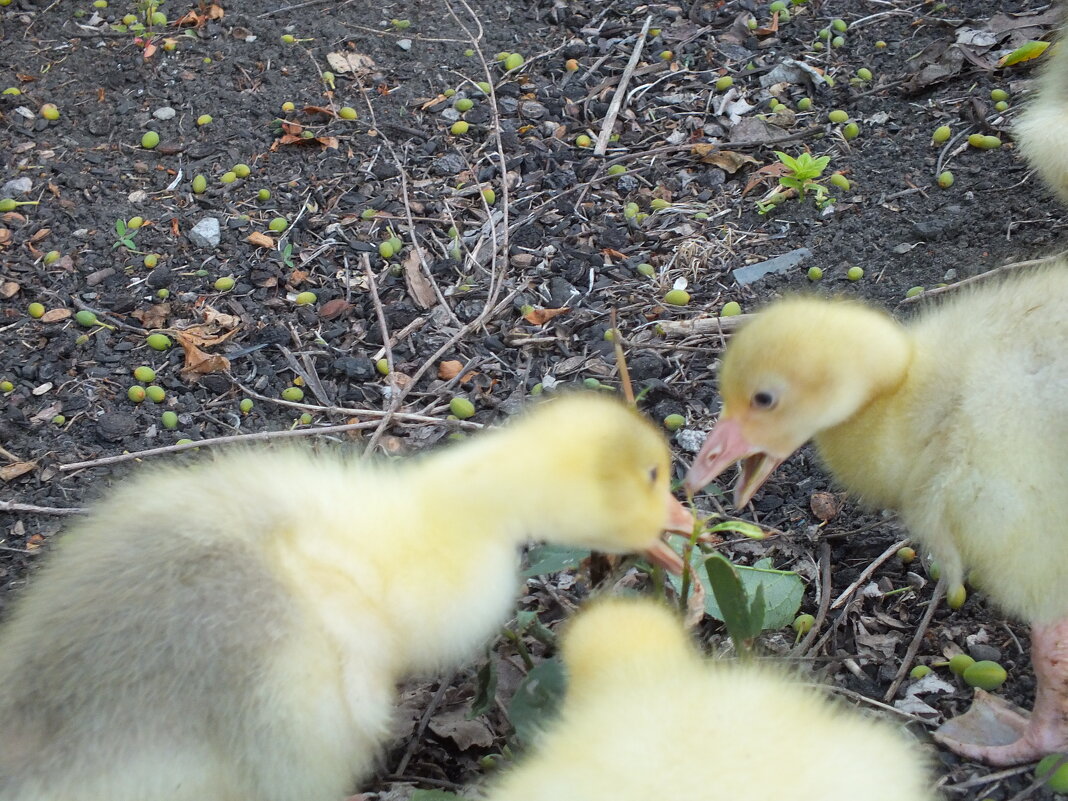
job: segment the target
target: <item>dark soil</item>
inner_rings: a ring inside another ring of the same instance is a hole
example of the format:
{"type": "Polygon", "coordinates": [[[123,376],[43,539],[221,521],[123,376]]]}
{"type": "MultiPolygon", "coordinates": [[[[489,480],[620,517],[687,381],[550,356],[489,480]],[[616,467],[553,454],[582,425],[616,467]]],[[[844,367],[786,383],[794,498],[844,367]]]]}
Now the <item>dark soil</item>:
{"type": "MultiPolygon", "coordinates": [[[[713,316],[732,299],[748,310],[783,291],[805,289],[863,297],[896,309],[912,286],[933,286],[1066,249],[1063,211],[1015,154],[1010,131],[1031,67],[994,68],[998,56],[1052,29],[1055,16],[1043,0],[998,3],[811,0],[775,31],[767,8],[741,2],[650,5],[540,0],[513,4],[471,0],[478,19],[442,0],[385,4],[241,0],[213,19],[210,7],[170,0],[163,8],[172,20],[195,10],[202,23],[167,27],[150,44],[110,28],[135,6],[122,0],[96,13],[89,2],[16,1],[0,10],[3,57],[0,103],[4,148],[0,197],[37,202],[0,215],[0,379],[14,384],[0,404],[2,500],[19,504],[0,515],[0,613],[61,524],[57,509],[83,506],[128,472],[175,454],[75,468],[78,462],[217,437],[354,425],[328,434],[392,454],[420,450],[459,428],[498,422],[540,386],[595,380],[618,388],[614,355],[603,335],[616,308],[635,387],[651,417],[681,412],[695,429],[707,429],[717,408],[714,374],[720,335],[663,336],[656,322],[713,316]],[[746,191],[779,149],[823,155],[852,183],[822,212],[809,196],[759,214],[755,201],[772,191],[774,176],[746,191]],[[581,133],[596,139],[647,14],[655,28],[631,77],[605,158],[574,142],[581,133]],[[731,271],[801,248],[810,252],[789,271],[740,287],[731,271]],[[161,403],[129,401],[133,367],[151,365],[167,395],[161,403]],[[833,89],[770,73],[785,59],[804,62],[835,78],[833,89]],[[843,47],[813,50],[820,31],[838,16],[851,24],[843,47]],[[448,400],[459,393],[478,410],[466,425],[448,421],[448,400]],[[189,232],[206,217],[221,224],[219,244],[195,244],[189,232]],[[474,101],[465,136],[448,133],[461,95],[474,101]],[[859,124],[860,135],[848,142],[826,114],[838,107],[859,124]],[[1006,146],[985,152],[964,144],[970,132],[1001,135],[1006,146]],[[687,307],[664,306],[663,295],[683,278],[693,299],[687,307]],[[145,345],[152,329],[189,344],[158,353],[145,345]],[[402,253],[386,261],[378,251],[390,228],[405,241],[402,253]],[[499,51],[524,53],[526,65],[507,75],[494,58],[499,51]],[[792,107],[811,96],[812,111],[771,114],[772,93],[792,107]],[[90,308],[113,329],[79,326],[72,314],[90,308]],[[115,224],[136,216],[147,221],[124,245],[115,224]],[[999,113],[989,95],[995,87],[1010,91],[1010,109],[999,113]],[[945,123],[955,135],[946,146],[931,145],[931,131],[945,123]],[[295,381],[303,385],[303,405],[279,400],[295,381]],[[527,307],[570,310],[540,324],[527,307]],[[226,185],[219,179],[240,162],[251,174],[226,185]],[[732,119],[722,106],[737,99],[755,107],[732,119]],[[139,145],[149,129],[161,135],[154,151],[139,145]],[[934,183],[943,168],[956,175],[949,190],[934,183]],[[472,82],[493,81],[495,106],[472,82]],[[48,309],[42,321],[26,314],[31,301],[48,309]],[[860,66],[872,70],[872,82],[851,83],[860,66]],[[713,88],[724,74],[735,78],[730,93],[713,88]],[[59,106],[58,121],[40,115],[45,102],[59,106]],[[164,410],[177,412],[177,428],[163,428],[164,410]],[[866,270],[856,283],[844,277],[853,264],[866,270]],[[283,235],[267,227],[278,216],[289,224],[283,235]],[[208,180],[204,194],[190,189],[196,174],[208,180]],[[213,288],[222,276],[235,279],[229,292],[213,288]],[[355,121],[336,116],[343,105],[358,111],[355,121]],[[493,188],[496,202],[483,204],[479,188],[493,188]],[[822,282],[807,281],[809,267],[823,268],[822,282]],[[294,302],[306,290],[318,296],[310,306],[294,302]],[[655,266],[651,280],[635,270],[640,262],[655,266]],[[628,202],[648,218],[627,217],[628,202]]],[[[754,502],[759,521],[784,535],[726,549],[740,562],[768,555],[810,581],[802,610],[816,612],[824,595],[835,598],[905,534],[890,520],[847,505],[825,524],[812,515],[810,497],[830,483],[804,452],[781,469],[754,502]]],[[[922,570],[890,557],[821,623],[821,638],[805,657],[850,698],[883,699],[932,595],[922,570]]],[[[415,686],[404,697],[412,718],[373,788],[389,798],[405,798],[411,785],[456,789],[479,778],[478,758],[501,751],[508,723],[496,708],[473,734],[462,718],[476,682],[463,671],[438,694],[430,728],[411,735],[438,685],[415,686]]],[[[917,657],[927,664],[959,649],[1001,659],[1011,677],[1001,692],[1028,707],[1034,690],[1024,630],[974,596],[959,612],[938,611],[917,657]]],[[[1029,769],[999,773],[937,753],[946,793],[955,798],[1011,798],[1030,784],[1029,769]]],[[[587,592],[584,571],[577,579],[533,580],[523,604],[553,625],[587,592]]],[[[494,650],[504,700],[523,672],[512,645],[494,650]]],[[[923,697],[944,716],[964,709],[971,694],[957,682],[955,693],[923,697]]],[[[793,641],[783,632],[766,635],[769,649],[786,652],[793,641]]],[[[723,630],[707,621],[703,630],[720,642],[723,630]]],[[[679,447],[678,475],[693,455],[679,447]]]]}

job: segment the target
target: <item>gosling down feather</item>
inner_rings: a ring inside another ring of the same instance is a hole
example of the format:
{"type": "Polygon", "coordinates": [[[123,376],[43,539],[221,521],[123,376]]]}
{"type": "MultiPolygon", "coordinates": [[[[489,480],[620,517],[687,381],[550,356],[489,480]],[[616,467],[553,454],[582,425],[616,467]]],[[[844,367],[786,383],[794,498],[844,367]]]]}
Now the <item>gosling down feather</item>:
{"type": "MultiPolygon", "coordinates": [[[[1068,203],[1068,44],[1065,40],[1065,30],[1062,29],[1059,39],[1042,57],[1044,64],[1038,83],[1038,90],[1034,99],[1028,103],[1015,126],[1014,133],[1021,151],[1031,165],[1063,202],[1068,203]]],[[[1062,2],[1062,14],[1068,15],[1068,3],[1062,2]]]]}
{"type": "Polygon", "coordinates": [[[788,298],[760,313],[731,340],[720,369],[721,416],[687,475],[687,487],[698,490],[739,459],[743,465],[735,493],[735,505],[745,505],[771,471],[811,438],[831,473],[847,489],[871,506],[896,509],[910,530],[939,560],[949,586],[959,585],[965,575],[1003,609],[1032,625],[1032,656],[1039,688],[1031,718],[990,696],[977,697],[980,725],[962,717],[946,724],[937,736],[960,754],[997,765],[1019,764],[1068,747],[1068,511],[1068,264],[1063,262],[958,292],[905,327],[884,313],[852,301],[788,298]]]}
{"type": "Polygon", "coordinates": [[[618,598],[598,601],[574,618],[562,642],[562,657],[570,679],[558,718],[547,726],[528,756],[489,790],[487,801],[648,801],[654,798],[694,801],[935,801],[923,752],[909,736],[889,724],[857,713],[767,666],[705,660],[689,640],[681,624],[670,611],[652,600],[618,598]]]}
{"type": "Polygon", "coordinates": [[[207,801],[340,801],[371,768],[388,732],[397,680],[463,661],[506,620],[518,589],[517,548],[531,537],[612,552],[651,550],[666,562],[672,552],[660,538],[665,527],[690,530],[691,518],[669,492],[669,449],[657,429],[634,412],[604,397],[576,395],[545,404],[502,429],[394,466],[359,463],[296,449],[246,451],[193,467],[143,468],[64,535],[0,629],[0,800],[5,801],[207,801]]]}

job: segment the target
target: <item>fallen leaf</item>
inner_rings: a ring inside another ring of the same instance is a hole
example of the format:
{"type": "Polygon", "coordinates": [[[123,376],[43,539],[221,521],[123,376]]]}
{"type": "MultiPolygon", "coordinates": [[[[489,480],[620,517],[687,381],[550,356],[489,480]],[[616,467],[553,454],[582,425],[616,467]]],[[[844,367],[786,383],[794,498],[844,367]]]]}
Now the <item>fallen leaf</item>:
{"type": "Polygon", "coordinates": [[[437,713],[429,723],[429,727],[437,736],[450,739],[460,751],[467,751],[473,747],[487,748],[493,745],[495,741],[495,735],[484,721],[477,719],[468,720],[466,705],[462,705],[437,713]]]}
{"type": "Polygon", "coordinates": [[[55,309],[48,309],[40,319],[40,322],[45,323],[52,323],[61,321],[70,318],[72,314],[71,310],[64,308],[59,308],[55,309]]]}
{"type": "Polygon", "coordinates": [[[459,373],[464,364],[458,360],[446,360],[439,363],[438,372],[438,378],[442,380],[450,380],[456,377],[459,373]]]}
{"type": "Polygon", "coordinates": [[[524,319],[528,322],[535,325],[543,325],[550,320],[554,318],[570,311],[570,307],[562,307],[560,308],[551,309],[537,308],[532,310],[524,315],[524,319]]]}
{"type": "Polygon", "coordinates": [[[36,468],[38,462],[34,461],[24,462],[17,462],[0,467],[0,480],[7,482],[32,471],[36,468]]]}
{"type": "Polygon", "coordinates": [[[700,157],[702,162],[716,166],[731,174],[747,164],[759,164],[758,160],[752,156],[734,151],[721,150],[705,143],[698,143],[694,148],[694,153],[700,157]]]}
{"type": "Polygon", "coordinates": [[[331,117],[336,117],[336,112],[327,107],[320,106],[308,105],[303,108],[304,113],[311,115],[317,115],[315,114],[331,117]]]}
{"type": "Polygon", "coordinates": [[[420,263],[420,254],[416,248],[412,248],[404,262],[404,278],[409,293],[419,308],[428,309],[436,305],[436,296],[432,286],[422,271],[420,263]]]}
{"type": "Polygon", "coordinates": [[[246,239],[247,242],[254,245],[254,246],[273,249],[275,247],[275,240],[271,237],[265,234],[258,232],[252,232],[246,239]]]}
{"type": "Polygon", "coordinates": [[[210,347],[224,342],[236,333],[236,329],[220,335],[214,327],[203,325],[196,325],[185,329],[172,331],[179,339],[183,338],[197,347],[210,347]]]}
{"type": "Polygon", "coordinates": [[[143,309],[139,309],[132,312],[131,316],[138,320],[145,329],[154,329],[166,327],[171,308],[169,303],[161,303],[159,304],[154,304],[143,309]]]}
{"type": "Polygon", "coordinates": [[[229,330],[235,329],[241,325],[241,319],[237,316],[224,313],[206,305],[201,311],[205,324],[229,330]]]}
{"type": "Polygon", "coordinates": [[[369,56],[356,52],[345,52],[337,51],[327,54],[326,59],[332,70],[337,73],[346,73],[350,72],[358,74],[371,71],[375,66],[374,60],[369,56]]]}
{"type": "Polygon", "coordinates": [[[302,283],[308,279],[309,272],[295,269],[289,275],[287,280],[291,287],[296,287],[302,283]]]}
{"type": "Polygon", "coordinates": [[[998,68],[1005,67],[1035,59],[1044,53],[1050,45],[1050,42],[1040,41],[1029,41],[1002,58],[997,63],[998,68]]]}
{"type": "Polygon", "coordinates": [[[319,315],[322,319],[331,320],[336,318],[346,311],[352,308],[352,304],[341,298],[336,298],[328,301],[322,305],[319,311],[319,315]]]}
{"type": "Polygon", "coordinates": [[[21,288],[19,284],[13,281],[5,281],[0,284],[0,298],[9,299],[19,292],[21,288]]]}
{"type": "Polygon", "coordinates": [[[228,371],[230,364],[229,360],[219,355],[205,353],[197,345],[196,338],[183,331],[173,331],[174,335],[184,351],[185,361],[181,371],[184,378],[196,377],[212,373],[228,371]]]}

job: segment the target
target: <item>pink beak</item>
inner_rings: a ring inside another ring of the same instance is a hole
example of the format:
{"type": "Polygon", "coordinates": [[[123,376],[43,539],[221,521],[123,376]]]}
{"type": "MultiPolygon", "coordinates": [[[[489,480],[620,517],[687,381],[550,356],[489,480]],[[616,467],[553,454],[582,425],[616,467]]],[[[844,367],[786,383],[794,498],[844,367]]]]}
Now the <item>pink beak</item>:
{"type": "Polygon", "coordinates": [[[741,508],[746,504],[768,477],[784,460],[767,453],[745,439],[737,420],[721,418],[709,434],[685,479],[685,489],[692,494],[709,484],[735,462],[742,460],[741,474],[735,486],[733,496],[735,508],[741,508]]]}
{"type": "MultiPolygon", "coordinates": [[[[668,534],[680,534],[688,536],[692,535],[694,526],[694,518],[692,512],[673,496],[668,496],[667,517],[664,528],[668,534]]],[[[645,552],[645,557],[651,562],[662,567],[670,573],[677,575],[681,574],[684,566],[682,559],[664,540],[660,540],[652,547],[645,552]]]]}

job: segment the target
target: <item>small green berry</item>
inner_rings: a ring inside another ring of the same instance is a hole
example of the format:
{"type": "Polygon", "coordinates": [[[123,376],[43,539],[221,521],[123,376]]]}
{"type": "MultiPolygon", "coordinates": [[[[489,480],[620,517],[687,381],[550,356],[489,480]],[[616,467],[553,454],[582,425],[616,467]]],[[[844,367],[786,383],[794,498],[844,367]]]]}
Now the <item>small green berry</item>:
{"type": "Polygon", "coordinates": [[[475,103],[469,98],[459,98],[452,104],[456,111],[463,113],[471,109],[475,103]]]}
{"type": "Polygon", "coordinates": [[[146,392],[145,388],[138,385],[134,385],[129,387],[127,392],[127,396],[129,400],[135,403],[140,403],[144,401],[146,397],[146,392]]]}
{"type": "Polygon", "coordinates": [[[375,366],[378,373],[384,376],[388,375],[390,371],[388,360],[384,358],[376,360],[375,366]]]}
{"type": "Polygon", "coordinates": [[[128,229],[132,230],[136,230],[140,228],[144,225],[144,219],[140,216],[134,216],[129,219],[126,223],[128,229]]]}
{"type": "Polygon", "coordinates": [[[682,414],[668,414],[663,420],[663,424],[666,429],[673,432],[678,430],[684,426],[686,422],[686,419],[682,414]]]}
{"type": "Polygon", "coordinates": [[[957,675],[963,675],[964,672],[975,663],[975,659],[966,654],[962,653],[954,656],[949,660],[948,666],[951,672],[957,675]]]}
{"type": "Polygon", "coordinates": [[[674,54],[671,50],[664,50],[659,53],[659,58],[664,61],[669,61],[673,58],[674,54]]]}
{"type": "Polygon", "coordinates": [[[849,119],[848,114],[843,110],[837,109],[832,111],[828,114],[828,118],[831,123],[838,124],[844,123],[849,119]]]}
{"type": "Polygon", "coordinates": [[[165,397],[165,390],[161,387],[157,385],[153,385],[145,388],[145,394],[148,399],[149,400],[155,403],[159,403],[163,401],[165,397]]]}
{"type": "Polygon", "coordinates": [[[157,351],[164,351],[168,349],[172,346],[172,341],[166,335],[159,333],[154,333],[146,336],[146,344],[151,348],[157,351]]]}
{"type": "Polygon", "coordinates": [[[250,413],[254,406],[254,403],[252,399],[246,397],[241,400],[239,404],[239,409],[242,414],[246,414],[250,413]]]}
{"type": "Polygon", "coordinates": [[[835,48],[840,48],[844,47],[846,42],[844,37],[840,36],[835,36],[831,42],[831,46],[835,48]]]}
{"type": "Polygon", "coordinates": [[[75,318],[76,322],[84,327],[91,327],[99,324],[99,321],[95,313],[89,310],[81,310],[76,313],[75,318]]]}
{"type": "Polygon", "coordinates": [[[903,564],[909,564],[916,559],[916,552],[913,548],[905,546],[899,549],[896,554],[903,564]]]}
{"type": "Polygon", "coordinates": [[[929,666],[920,664],[913,667],[910,673],[910,677],[914,679],[921,679],[933,672],[929,666]]]}
{"type": "Polygon", "coordinates": [[[10,392],[14,390],[14,385],[10,380],[0,381],[0,391],[6,393],[10,392]]]}
{"type": "Polygon", "coordinates": [[[67,421],[65,416],[61,414],[56,414],[51,421],[54,425],[60,426],[64,425],[67,421]]]}
{"type": "Polygon", "coordinates": [[[808,280],[815,282],[821,280],[823,276],[823,271],[819,266],[814,266],[809,268],[807,272],[807,276],[808,280]]]}
{"type": "Polygon", "coordinates": [[[451,124],[449,131],[452,135],[459,136],[467,134],[470,128],[470,124],[464,120],[459,120],[451,124]]]}
{"type": "Polygon", "coordinates": [[[510,53],[503,63],[506,70],[510,71],[521,67],[524,63],[524,57],[518,53],[510,53]]]}
{"type": "Polygon", "coordinates": [[[395,252],[392,242],[388,241],[384,241],[379,244],[378,249],[381,257],[388,260],[394,256],[395,252]]]}
{"type": "Polygon", "coordinates": [[[734,80],[732,76],[722,76],[716,80],[715,85],[716,90],[720,91],[724,91],[732,87],[734,83],[734,80]]]}
{"type": "Polygon", "coordinates": [[[989,149],[996,149],[1002,147],[1002,141],[999,137],[991,135],[973,134],[968,137],[969,145],[978,149],[988,150],[989,149]]]}
{"type": "Polygon", "coordinates": [[[630,219],[636,217],[638,214],[640,209],[637,203],[633,202],[628,202],[624,207],[623,213],[626,219],[630,219]]]}
{"type": "Polygon", "coordinates": [[[947,125],[942,125],[935,129],[932,135],[932,142],[938,144],[946,142],[951,136],[951,128],[947,125]]]}
{"type": "Polygon", "coordinates": [[[291,386],[284,389],[281,393],[282,400],[293,402],[299,402],[303,400],[304,396],[304,391],[299,387],[291,386]]]}
{"type": "Polygon", "coordinates": [[[203,175],[196,175],[192,181],[192,191],[196,194],[201,194],[205,192],[207,187],[207,178],[203,175]]]}
{"type": "Polygon", "coordinates": [[[858,266],[851,266],[847,271],[846,277],[850,281],[859,281],[864,275],[864,270],[858,266]]]}
{"type": "Polygon", "coordinates": [[[469,399],[459,396],[455,396],[450,400],[449,407],[451,413],[459,419],[463,420],[472,417],[475,413],[475,406],[469,399]]]}
{"type": "Polygon", "coordinates": [[[154,149],[160,144],[160,136],[157,132],[149,130],[144,133],[141,138],[141,146],[146,149],[154,149]]]}
{"type": "Polygon", "coordinates": [[[797,101],[797,106],[798,110],[802,111],[806,111],[810,110],[812,106],[812,102],[811,98],[803,97],[797,101]]]}
{"type": "Polygon", "coordinates": [[[829,178],[829,182],[834,186],[844,191],[849,191],[851,188],[851,183],[848,178],[839,172],[834,172],[829,178]]]}
{"type": "Polygon", "coordinates": [[[235,280],[233,277],[225,276],[226,277],[221,277],[216,280],[213,285],[215,290],[222,292],[230,291],[235,285],[235,280]]]}
{"type": "Polygon", "coordinates": [[[596,378],[592,377],[587,378],[583,379],[583,384],[586,389],[596,390],[602,388],[603,386],[600,381],[596,378]]]}
{"type": "Polygon", "coordinates": [[[722,308],[720,314],[721,317],[726,317],[741,315],[741,305],[736,301],[729,301],[722,308]]]}
{"type": "Polygon", "coordinates": [[[234,165],[232,172],[239,178],[246,178],[250,175],[251,169],[247,164],[241,163],[234,165]]]}
{"type": "Polygon", "coordinates": [[[857,77],[863,81],[867,82],[872,80],[873,76],[872,72],[868,68],[862,67],[857,70],[856,73],[857,77]]]}
{"type": "Polygon", "coordinates": [[[144,256],[143,261],[144,266],[151,269],[157,266],[159,259],[158,254],[151,253],[144,256]]]}
{"type": "Polygon", "coordinates": [[[791,625],[793,629],[797,634],[802,636],[808,633],[812,628],[815,622],[815,618],[810,614],[801,614],[795,618],[791,625]]]}
{"type": "Polygon", "coordinates": [[[487,205],[494,205],[496,200],[496,196],[495,191],[491,188],[486,188],[481,191],[481,195],[487,205]]]}
{"type": "Polygon", "coordinates": [[[353,120],[357,119],[358,115],[355,109],[349,106],[344,106],[339,109],[338,114],[339,118],[346,120],[353,120]]]}
{"type": "Polygon", "coordinates": [[[27,311],[30,317],[35,319],[39,319],[44,315],[45,311],[44,305],[38,302],[28,304],[27,311]]]}
{"type": "Polygon", "coordinates": [[[196,124],[199,126],[205,126],[211,123],[213,120],[212,116],[208,114],[204,114],[197,117],[196,124]]]}
{"type": "Polygon", "coordinates": [[[924,291],[924,287],[920,286],[915,286],[906,291],[905,297],[908,298],[914,297],[920,294],[924,291]]]}
{"type": "Polygon", "coordinates": [[[475,51],[473,49],[469,48],[464,50],[464,56],[469,58],[474,56],[475,55],[475,51]]]}
{"type": "Polygon", "coordinates": [[[170,290],[166,288],[160,288],[156,293],[156,297],[161,300],[166,300],[170,295],[170,290]]]}
{"type": "Polygon", "coordinates": [[[575,145],[581,148],[586,148],[590,147],[592,143],[592,139],[588,135],[584,134],[579,134],[575,139],[575,145]]]}
{"type": "Polygon", "coordinates": [[[161,416],[161,422],[164,428],[168,430],[175,430],[178,426],[178,415],[173,411],[165,411],[161,416]]]}
{"type": "Polygon", "coordinates": [[[943,188],[948,188],[952,186],[955,180],[952,172],[947,170],[938,175],[937,180],[938,185],[943,188]]]}
{"type": "Polygon", "coordinates": [[[680,289],[672,289],[666,293],[663,300],[666,304],[677,306],[687,306],[691,299],[690,295],[686,290],[680,289]]]}
{"type": "Polygon", "coordinates": [[[296,304],[301,306],[314,304],[317,300],[317,296],[312,291],[306,291],[298,294],[295,300],[296,304]]]}
{"type": "Polygon", "coordinates": [[[53,121],[58,120],[60,116],[60,112],[57,106],[52,103],[44,103],[40,110],[41,116],[48,120],[53,121]]]}
{"type": "Polygon", "coordinates": [[[224,184],[229,184],[234,183],[237,179],[237,174],[233,171],[227,171],[220,176],[220,182],[224,184]]]}
{"type": "Polygon", "coordinates": [[[835,31],[842,33],[846,32],[848,28],[848,25],[843,19],[837,18],[832,21],[831,26],[835,31]]]}
{"type": "Polygon", "coordinates": [[[295,35],[289,34],[283,34],[281,37],[281,41],[286,44],[291,44],[295,43],[296,39],[295,35]]]}
{"type": "Polygon", "coordinates": [[[1007,111],[1009,107],[1009,103],[1006,101],[998,101],[994,106],[996,111],[1002,112],[1007,111]]]}
{"type": "Polygon", "coordinates": [[[143,383],[149,383],[155,380],[156,376],[155,370],[148,366],[139,366],[133,370],[133,375],[135,379],[143,383]]]}
{"type": "Polygon", "coordinates": [[[607,170],[608,175],[617,175],[622,174],[626,171],[626,167],[621,164],[613,164],[607,170]]]}
{"type": "Polygon", "coordinates": [[[288,221],[283,217],[275,217],[268,223],[268,229],[273,232],[278,233],[284,232],[288,226],[288,221]]]}
{"type": "Polygon", "coordinates": [[[265,189],[260,189],[257,193],[257,197],[258,201],[262,202],[266,202],[271,198],[271,194],[270,190],[263,188],[265,189]]]}
{"type": "Polygon", "coordinates": [[[991,89],[990,96],[991,100],[996,102],[1008,100],[1009,96],[1008,92],[1005,90],[1000,88],[991,89]]]}
{"type": "Polygon", "coordinates": [[[655,268],[650,263],[639,263],[635,268],[638,273],[646,277],[651,278],[655,276],[655,268]]]}
{"type": "Polygon", "coordinates": [[[650,204],[650,208],[656,211],[661,211],[669,208],[671,204],[668,200],[661,198],[653,198],[650,204]]]}
{"type": "Polygon", "coordinates": [[[967,593],[963,584],[957,584],[946,591],[946,596],[947,604],[950,609],[956,610],[961,608],[965,602],[967,597],[967,593]]]}
{"type": "Polygon", "coordinates": [[[1035,770],[1035,778],[1043,780],[1046,787],[1055,793],[1064,794],[1068,793],[1068,759],[1064,753],[1053,753],[1040,760],[1035,770]],[[1055,766],[1061,761],[1065,762],[1054,770],[1055,766]]]}
{"type": "Polygon", "coordinates": [[[842,132],[843,138],[848,141],[856,138],[860,132],[859,125],[855,122],[849,122],[843,127],[842,132]]]}
{"type": "Polygon", "coordinates": [[[476,83],[477,88],[481,91],[483,95],[490,95],[492,91],[492,87],[489,82],[481,81],[476,83]]]}
{"type": "Polygon", "coordinates": [[[884,49],[887,47],[887,43],[883,40],[877,40],[875,43],[875,47],[878,49],[884,49]]]}
{"type": "Polygon", "coordinates": [[[304,412],[299,419],[301,424],[305,425],[309,425],[312,423],[313,419],[312,415],[308,412],[304,412]]]}
{"type": "Polygon", "coordinates": [[[291,112],[295,110],[295,104],[290,101],[285,101],[281,106],[282,112],[291,112]]]}
{"type": "Polygon", "coordinates": [[[1007,678],[1007,672],[1001,665],[996,662],[988,660],[981,660],[976,662],[963,671],[962,677],[969,686],[978,688],[989,692],[1001,686],[1007,678]]]}

